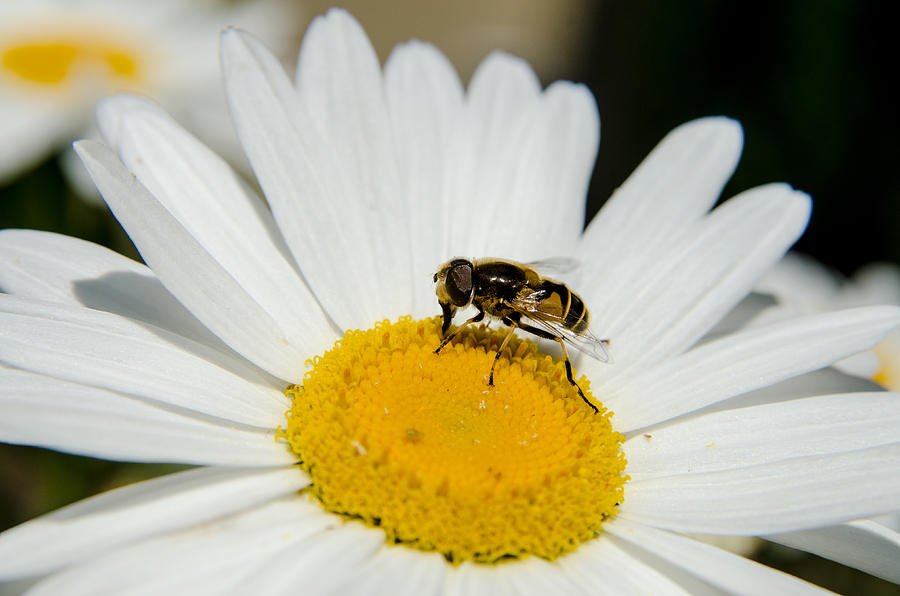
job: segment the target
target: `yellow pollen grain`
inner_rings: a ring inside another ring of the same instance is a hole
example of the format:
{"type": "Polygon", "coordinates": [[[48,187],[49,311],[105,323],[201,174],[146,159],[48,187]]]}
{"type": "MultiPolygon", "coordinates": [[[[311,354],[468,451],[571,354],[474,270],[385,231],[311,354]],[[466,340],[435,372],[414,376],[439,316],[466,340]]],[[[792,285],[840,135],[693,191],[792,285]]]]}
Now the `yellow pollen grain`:
{"type": "MultiPolygon", "coordinates": [[[[623,498],[625,460],[621,450],[623,437],[611,429],[610,415],[603,407],[596,416],[567,380],[563,363],[539,352],[535,343],[514,336],[497,364],[494,387],[488,386],[487,375],[506,330],[466,329],[437,355],[433,353],[439,342],[440,318],[416,321],[406,317],[393,324],[385,321],[366,331],[349,331],[331,350],[316,358],[302,385],[291,386],[286,393],[293,402],[284,436],[313,480],[309,490],[330,511],[383,529],[389,541],[443,554],[453,564],[470,560],[484,564],[532,555],[551,560],[596,537],[623,498]]],[[[594,405],[588,380],[582,377],[578,382],[594,405]]]]}
{"type": "Polygon", "coordinates": [[[2,55],[2,65],[4,70],[25,81],[42,85],[58,85],[67,81],[77,66],[89,65],[96,71],[105,72],[110,78],[133,80],[139,77],[139,61],[136,52],[113,40],[105,40],[97,36],[85,37],[71,36],[61,36],[53,39],[23,40],[4,48],[0,48],[2,55]]]}

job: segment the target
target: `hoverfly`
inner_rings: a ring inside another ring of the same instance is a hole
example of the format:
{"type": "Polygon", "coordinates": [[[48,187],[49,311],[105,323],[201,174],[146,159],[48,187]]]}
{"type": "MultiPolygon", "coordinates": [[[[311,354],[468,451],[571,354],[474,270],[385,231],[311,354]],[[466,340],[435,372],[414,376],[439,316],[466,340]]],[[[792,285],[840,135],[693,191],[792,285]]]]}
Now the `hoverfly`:
{"type": "MultiPolygon", "coordinates": [[[[527,264],[493,258],[472,260],[461,258],[455,258],[442,265],[434,275],[436,292],[443,316],[442,328],[443,340],[435,351],[437,353],[469,324],[481,322],[486,315],[496,318],[513,329],[519,328],[536,336],[557,341],[562,349],[568,381],[576,388],[581,398],[597,413],[598,409],[589,401],[573,378],[571,364],[566,348],[566,343],[602,362],[609,362],[608,340],[596,338],[589,330],[590,316],[584,301],[562,283],[542,277],[536,269],[541,263],[527,264]],[[448,335],[449,326],[457,309],[471,305],[479,311],[448,335]]],[[[496,363],[511,337],[511,332],[506,337],[496,354],[491,368],[488,385],[492,385],[496,363]]]]}

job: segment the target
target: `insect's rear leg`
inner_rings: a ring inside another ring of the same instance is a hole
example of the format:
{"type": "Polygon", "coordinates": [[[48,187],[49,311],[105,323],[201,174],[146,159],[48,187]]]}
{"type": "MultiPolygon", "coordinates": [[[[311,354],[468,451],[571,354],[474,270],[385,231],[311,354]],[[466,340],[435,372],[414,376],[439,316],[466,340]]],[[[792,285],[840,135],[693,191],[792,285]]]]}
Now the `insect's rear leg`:
{"type": "Polygon", "coordinates": [[[565,364],[567,379],[577,390],[579,395],[585,403],[593,409],[595,414],[599,413],[598,408],[587,399],[579,385],[576,382],[573,377],[571,363],[565,346],[563,340],[559,338],[555,338],[560,345],[562,349],[565,361],[565,364]]]}
{"type": "Polygon", "coordinates": [[[484,311],[479,311],[476,315],[466,321],[450,333],[446,335],[441,343],[434,353],[438,354],[442,348],[454,338],[463,328],[472,323],[477,323],[484,319],[485,315],[484,311]]]}
{"type": "Polygon", "coordinates": [[[557,342],[561,346],[563,354],[567,378],[570,384],[575,387],[579,395],[585,403],[593,409],[595,414],[599,413],[598,408],[587,399],[580,387],[573,378],[572,367],[564,342],[561,338],[538,328],[523,323],[519,323],[519,328],[533,334],[546,339],[551,339],[557,342]]]}

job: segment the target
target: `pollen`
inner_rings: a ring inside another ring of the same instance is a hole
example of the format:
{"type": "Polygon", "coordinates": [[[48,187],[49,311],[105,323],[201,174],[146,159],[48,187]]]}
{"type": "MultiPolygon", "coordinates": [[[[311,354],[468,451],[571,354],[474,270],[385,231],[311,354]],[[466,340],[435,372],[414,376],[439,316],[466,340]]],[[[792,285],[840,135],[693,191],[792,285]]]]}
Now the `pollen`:
{"type": "Polygon", "coordinates": [[[54,36],[22,39],[0,47],[1,64],[5,72],[25,82],[42,86],[59,86],[70,83],[75,74],[88,72],[95,76],[103,76],[106,80],[133,84],[140,76],[140,61],[135,50],[116,40],[104,39],[102,35],[59,34],[54,36]]]}
{"type": "MultiPolygon", "coordinates": [[[[508,330],[491,331],[484,327],[465,329],[438,354],[433,353],[440,342],[440,318],[417,321],[404,317],[394,324],[385,321],[368,330],[350,331],[329,351],[313,360],[302,384],[287,388],[292,404],[286,429],[281,431],[313,481],[307,489],[330,512],[383,529],[388,541],[427,551],[438,551],[453,564],[469,561],[488,563],[531,556],[552,560],[596,537],[622,501],[626,462],[621,447],[624,437],[612,430],[609,411],[593,412],[567,380],[563,362],[541,353],[534,342],[513,337],[496,365],[494,385],[488,386],[488,374],[495,355],[508,330]]],[[[577,380],[593,404],[588,379],[577,380]]]]}

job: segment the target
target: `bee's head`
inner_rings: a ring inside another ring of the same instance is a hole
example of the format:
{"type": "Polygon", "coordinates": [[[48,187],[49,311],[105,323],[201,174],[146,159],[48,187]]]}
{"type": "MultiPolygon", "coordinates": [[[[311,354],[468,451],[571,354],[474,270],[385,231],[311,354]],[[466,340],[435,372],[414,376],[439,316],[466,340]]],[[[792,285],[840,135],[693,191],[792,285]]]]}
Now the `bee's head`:
{"type": "Polygon", "coordinates": [[[434,281],[437,285],[435,291],[440,304],[456,308],[466,307],[471,303],[473,294],[473,274],[474,264],[468,259],[456,258],[442,265],[434,275],[434,281]]]}

